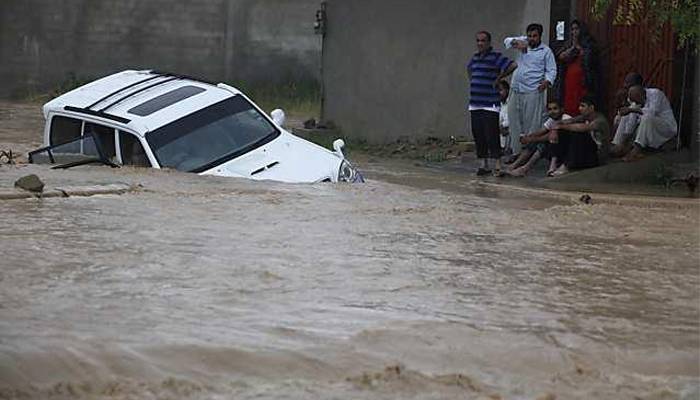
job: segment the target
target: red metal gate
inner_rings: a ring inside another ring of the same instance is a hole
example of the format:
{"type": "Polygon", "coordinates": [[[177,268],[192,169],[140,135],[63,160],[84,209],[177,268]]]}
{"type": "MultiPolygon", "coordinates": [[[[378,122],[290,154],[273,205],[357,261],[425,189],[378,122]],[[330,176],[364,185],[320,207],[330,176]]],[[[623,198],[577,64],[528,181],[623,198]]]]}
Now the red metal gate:
{"type": "Polygon", "coordinates": [[[613,108],[615,94],[622,85],[625,75],[630,72],[639,72],[644,78],[646,84],[663,90],[669,99],[674,99],[674,56],[677,43],[670,26],[666,23],[655,39],[650,26],[644,22],[630,26],[618,25],[613,24],[614,11],[617,7],[618,1],[614,0],[606,16],[599,21],[594,20],[590,12],[590,7],[593,0],[578,0],[577,5],[577,11],[581,20],[585,21],[600,47],[602,78],[602,96],[605,101],[610,115],[614,112],[613,108]]]}

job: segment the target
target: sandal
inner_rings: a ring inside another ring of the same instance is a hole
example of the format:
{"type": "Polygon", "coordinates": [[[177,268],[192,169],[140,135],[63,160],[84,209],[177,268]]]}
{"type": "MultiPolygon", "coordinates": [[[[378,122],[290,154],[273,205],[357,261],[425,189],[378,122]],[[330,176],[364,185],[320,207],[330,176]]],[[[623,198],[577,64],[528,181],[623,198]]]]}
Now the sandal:
{"type": "Polygon", "coordinates": [[[493,174],[494,177],[499,177],[497,178],[503,177],[505,176],[504,172],[500,169],[496,168],[498,169],[494,169],[493,174]]]}

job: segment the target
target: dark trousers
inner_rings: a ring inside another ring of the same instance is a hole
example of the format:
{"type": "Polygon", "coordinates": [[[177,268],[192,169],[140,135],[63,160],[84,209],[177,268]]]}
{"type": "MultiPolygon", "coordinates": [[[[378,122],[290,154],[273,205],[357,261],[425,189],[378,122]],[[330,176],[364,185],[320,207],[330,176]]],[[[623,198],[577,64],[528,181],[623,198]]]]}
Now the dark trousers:
{"type": "Polygon", "coordinates": [[[563,130],[559,130],[558,143],[550,145],[551,155],[557,157],[558,161],[564,164],[570,169],[587,168],[597,166],[599,162],[597,151],[597,145],[588,132],[568,132],[563,130]]]}
{"type": "Polygon", "coordinates": [[[499,113],[497,112],[482,110],[475,110],[470,111],[471,121],[471,127],[476,147],[477,158],[491,158],[495,159],[501,157],[499,118],[499,113]]]}

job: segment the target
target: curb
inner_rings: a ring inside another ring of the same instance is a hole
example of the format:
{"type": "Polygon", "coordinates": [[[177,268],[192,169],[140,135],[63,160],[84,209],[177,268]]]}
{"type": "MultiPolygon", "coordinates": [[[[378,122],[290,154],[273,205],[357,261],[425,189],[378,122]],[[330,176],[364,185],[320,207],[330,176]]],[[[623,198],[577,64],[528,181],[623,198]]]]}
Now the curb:
{"type": "Polygon", "coordinates": [[[553,198],[561,200],[567,200],[573,203],[582,203],[581,196],[585,195],[590,196],[591,204],[604,204],[623,205],[650,208],[661,207],[683,209],[700,208],[700,199],[696,198],[671,198],[655,196],[627,195],[589,192],[581,191],[576,192],[537,188],[523,187],[504,184],[479,181],[474,181],[477,186],[486,187],[493,189],[503,190],[553,198]]]}
{"type": "Polygon", "coordinates": [[[59,187],[40,193],[35,193],[18,189],[12,190],[0,191],[0,200],[10,200],[40,198],[56,198],[79,197],[85,197],[104,194],[115,194],[119,195],[129,192],[133,192],[139,189],[141,185],[113,184],[107,184],[105,185],[79,186],[69,186],[59,187]]]}

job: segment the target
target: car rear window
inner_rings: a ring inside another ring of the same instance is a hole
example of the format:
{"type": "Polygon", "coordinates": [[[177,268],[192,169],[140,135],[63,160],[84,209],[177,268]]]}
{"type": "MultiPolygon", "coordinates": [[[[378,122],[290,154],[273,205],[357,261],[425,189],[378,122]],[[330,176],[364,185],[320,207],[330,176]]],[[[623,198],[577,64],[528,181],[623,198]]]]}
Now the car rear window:
{"type": "Polygon", "coordinates": [[[54,116],[51,121],[50,140],[50,145],[60,144],[69,142],[81,136],[82,121],[77,119],[61,116],[54,116]]]}
{"type": "Polygon", "coordinates": [[[128,113],[140,116],[147,116],[153,113],[176,103],[205,91],[205,89],[194,86],[184,86],[156,97],[130,109],[128,113]]]}

